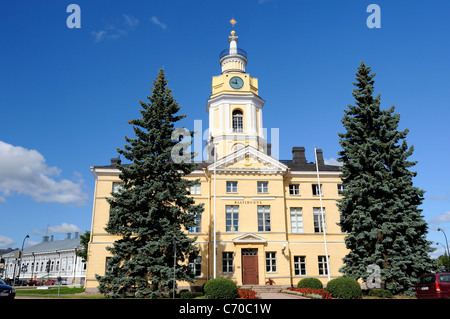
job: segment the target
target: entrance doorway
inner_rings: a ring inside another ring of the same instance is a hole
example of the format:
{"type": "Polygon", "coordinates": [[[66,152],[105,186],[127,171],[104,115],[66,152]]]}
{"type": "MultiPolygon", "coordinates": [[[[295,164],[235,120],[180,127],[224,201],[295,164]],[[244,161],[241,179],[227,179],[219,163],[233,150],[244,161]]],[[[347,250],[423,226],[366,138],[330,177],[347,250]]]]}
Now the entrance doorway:
{"type": "Polygon", "coordinates": [[[258,249],[241,249],[242,259],[242,275],[243,285],[259,285],[258,270],[258,249]]]}

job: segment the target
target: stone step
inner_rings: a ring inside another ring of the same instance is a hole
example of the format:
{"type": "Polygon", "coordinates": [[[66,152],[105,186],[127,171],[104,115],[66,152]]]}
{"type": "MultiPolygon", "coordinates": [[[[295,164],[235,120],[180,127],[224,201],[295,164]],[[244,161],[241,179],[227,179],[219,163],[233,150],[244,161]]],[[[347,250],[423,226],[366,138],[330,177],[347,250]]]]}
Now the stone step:
{"type": "Polygon", "coordinates": [[[279,292],[283,289],[288,287],[289,286],[281,285],[241,285],[243,286],[239,286],[239,288],[246,289],[251,289],[257,292],[258,293],[272,293],[279,292]]]}

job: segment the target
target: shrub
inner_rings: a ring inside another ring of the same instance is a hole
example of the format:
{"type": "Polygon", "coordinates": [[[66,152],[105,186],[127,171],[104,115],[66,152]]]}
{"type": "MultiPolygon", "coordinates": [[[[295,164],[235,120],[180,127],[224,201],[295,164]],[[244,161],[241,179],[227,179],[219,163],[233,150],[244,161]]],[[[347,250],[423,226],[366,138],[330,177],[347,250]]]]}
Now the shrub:
{"type": "Polygon", "coordinates": [[[304,278],[299,281],[297,285],[297,288],[306,288],[319,289],[323,289],[323,285],[321,281],[319,279],[315,278],[304,278]]]}
{"type": "Polygon", "coordinates": [[[333,298],[352,299],[362,299],[362,292],[361,288],[359,284],[355,279],[347,277],[339,277],[329,281],[325,289],[327,291],[331,294],[333,298]]]}
{"type": "Polygon", "coordinates": [[[368,293],[367,295],[370,296],[382,298],[391,298],[393,297],[392,293],[388,290],[382,289],[371,289],[368,293]]]}
{"type": "Polygon", "coordinates": [[[209,299],[234,299],[238,294],[238,290],[237,286],[234,281],[230,279],[220,278],[215,278],[217,279],[212,279],[206,282],[204,286],[205,297],[209,299]]]}
{"type": "Polygon", "coordinates": [[[191,299],[192,297],[192,295],[190,291],[186,289],[184,289],[180,291],[180,299],[191,299]]]}

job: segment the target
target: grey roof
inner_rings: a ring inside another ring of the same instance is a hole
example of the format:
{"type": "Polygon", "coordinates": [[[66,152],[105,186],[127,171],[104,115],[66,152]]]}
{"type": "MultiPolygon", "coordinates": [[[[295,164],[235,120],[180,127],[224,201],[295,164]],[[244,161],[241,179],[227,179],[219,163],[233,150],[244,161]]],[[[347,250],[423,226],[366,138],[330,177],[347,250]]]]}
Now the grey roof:
{"type": "MultiPolygon", "coordinates": [[[[70,239],[42,242],[38,244],[24,248],[24,255],[35,253],[53,252],[58,251],[69,250],[74,249],[80,245],[81,239],[79,238],[74,238],[70,239]]],[[[4,257],[14,256],[14,250],[12,252],[2,255],[4,257]]]]}
{"type": "MultiPolygon", "coordinates": [[[[299,164],[295,163],[291,160],[281,160],[279,161],[287,166],[288,166],[291,171],[316,171],[316,166],[315,162],[308,163],[304,164],[299,164]]],[[[319,164],[319,171],[322,172],[336,171],[340,171],[340,166],[331,165],[319,164]]]]}

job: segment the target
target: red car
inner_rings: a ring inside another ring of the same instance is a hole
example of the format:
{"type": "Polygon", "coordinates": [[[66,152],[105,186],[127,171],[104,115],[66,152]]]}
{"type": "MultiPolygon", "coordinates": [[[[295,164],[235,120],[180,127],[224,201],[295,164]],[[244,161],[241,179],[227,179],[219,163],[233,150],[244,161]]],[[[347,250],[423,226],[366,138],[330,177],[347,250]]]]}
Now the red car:
{"type": "Polygon", "coordinates": [[[434,273],[426,274],[421,276],[418,281],[415,285],[415,294],[418,299],[450,299],[450,272],[443,272],[439,273],[434,273]]]}

